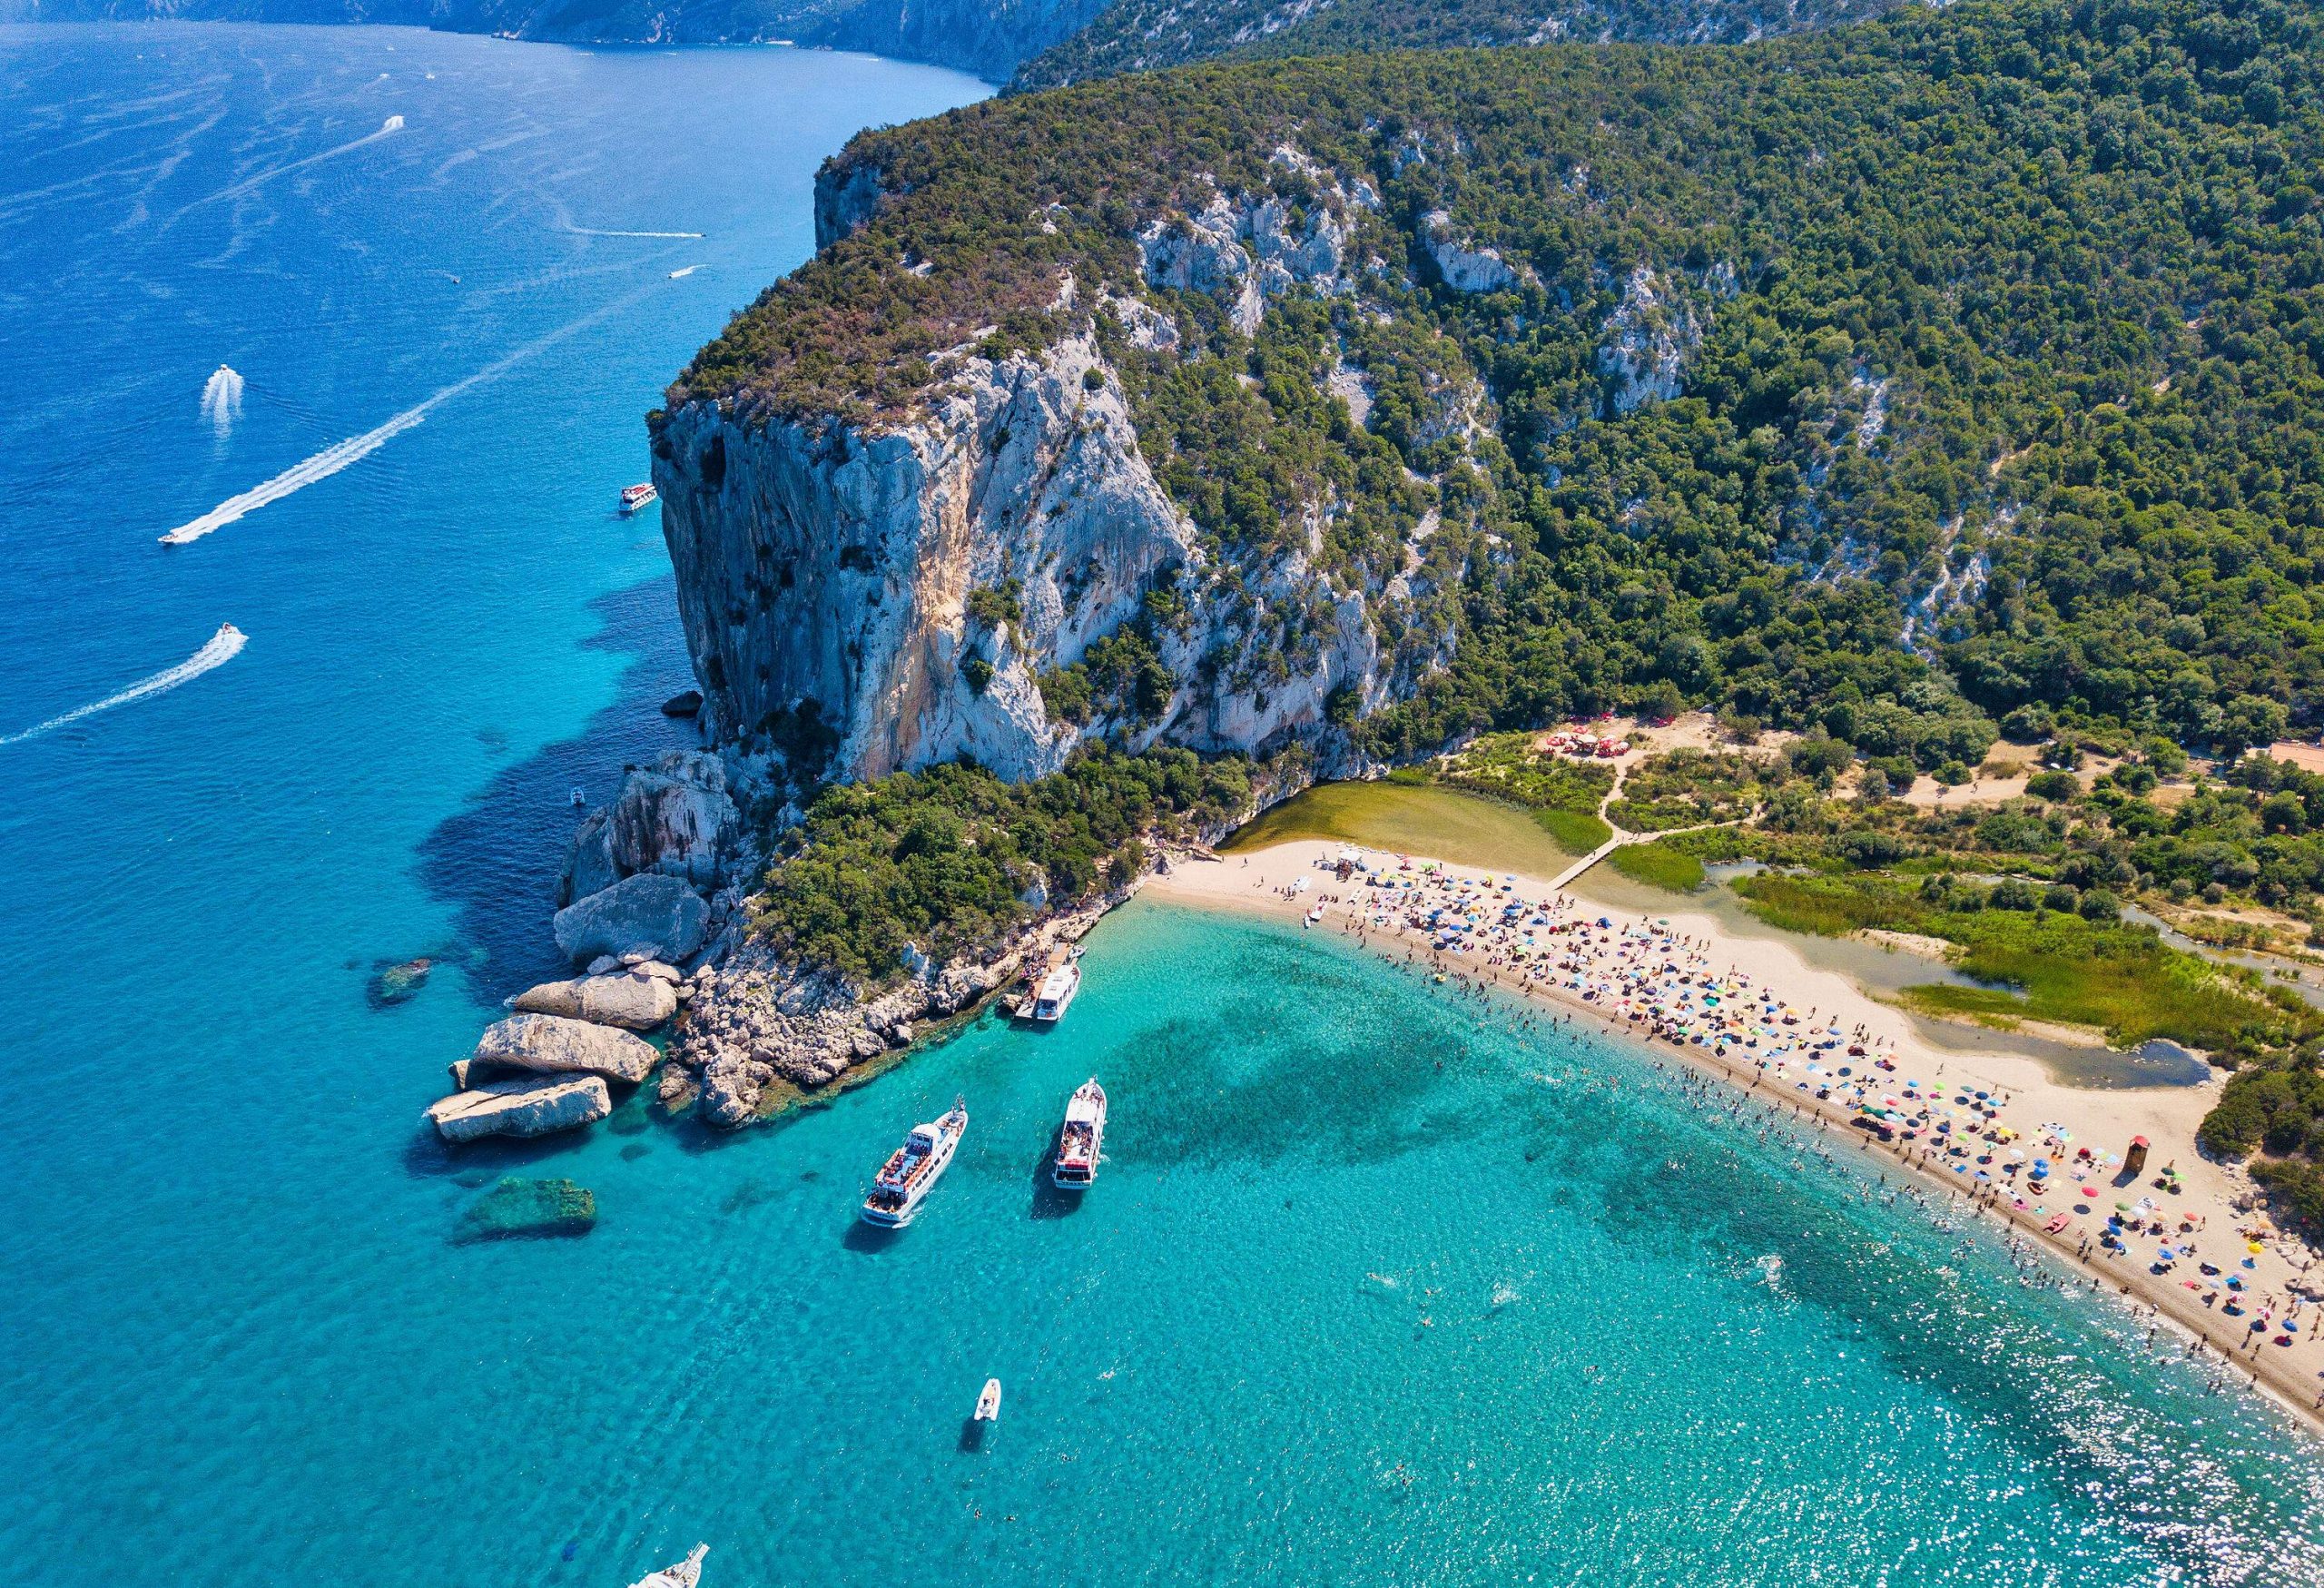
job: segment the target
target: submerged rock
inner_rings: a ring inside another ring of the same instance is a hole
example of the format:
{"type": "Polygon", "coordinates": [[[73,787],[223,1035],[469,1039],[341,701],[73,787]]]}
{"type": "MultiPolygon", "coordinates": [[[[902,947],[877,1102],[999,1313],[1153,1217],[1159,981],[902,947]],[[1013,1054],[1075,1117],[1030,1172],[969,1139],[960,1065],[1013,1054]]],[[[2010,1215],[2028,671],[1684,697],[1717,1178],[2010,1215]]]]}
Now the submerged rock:
{"type": "Polygon", "coordinates": [[[643,952],[660,961],[688,959],[701,948],[708,927],[708,906],[691,886],[675,876],[644,874],[630,877],[558,911],[552,924],[559,950],[575,962],[589,961],[600,955],[643,952]]]}
{"type": "Polygon", "coordinates": [[[595,1193],[568,1179],[533,1179],[505,1177],[467,1209],[454,1239],[463,1242],[513,1238],[584,1235],[594,1227],[596,1214],[595,1193]]]}
{"type": "Polygon", "coordinates": [[[368,1000],[374,1008],[387,1008],[407,1001],[417,994],[424,985],[435,962],[428,957],[419,957],[406,962],[380,964],[369,981],[367,990],[368,1000]]]}
{"type": "Polygon", "coordinates": [[[495,1135],[530,1138],[576,1128],[605,1119],[611,1111],[610,1093],[603,1078],[591,1075],[551,1081],[527,1078],[496,1082],[452,1094],[429,1106],[424,1117],[448,1142],[460,1143],[495,1135]]]}
{"type": "Polygon", "coordinates": [[[652,1046],[628,1032],[585,1021],[542,1013],[520,1013],[493,1024],[482,1034],[472,1057],[471,1076],[478,1066],[518,1070],[546,1074],[588,1073],[632,1084],[644,1080],[660,1057],[652,1046]]]}

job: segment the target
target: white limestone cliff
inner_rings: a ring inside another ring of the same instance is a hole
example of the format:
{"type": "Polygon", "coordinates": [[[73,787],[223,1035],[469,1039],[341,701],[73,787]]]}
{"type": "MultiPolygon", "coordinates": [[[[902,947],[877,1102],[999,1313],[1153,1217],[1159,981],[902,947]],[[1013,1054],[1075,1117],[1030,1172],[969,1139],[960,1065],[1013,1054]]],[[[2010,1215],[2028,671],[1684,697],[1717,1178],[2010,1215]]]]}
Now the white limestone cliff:
{"type": "Polygon", "coordinates": [[[1014,779],[1054,771],[1085,735],[1129,730],[1133,743],[1256,749],[1324,727],[1324,700],[1344,683],[1377,700],[1379,649],[1361,592],[1331,589],[1297,554],[1239,570],[1244,589],[1332,613],[1333,637],[1302,675],[1240,691],[1203,683],[1205,656],[1238,657],[1251,646],[1249,603],[1223,598],[1195,527],[1164,492],[1142,453],[1121,391],[1092,336],[1076,336],[1035,355],[962,359],[961,372],[911,417],[869,433],[840,423],[747,425],[708,403],[688,404],[670,415],[657,436],[655,469],[689,648],[704,695],[702,722],[714,741],[732,742],[810,718],[838,736],[832,771],[866,777],[966,756],[1014,779]],[[1138,616],[1151,590],[1175,587],[1193,619],[1161,643],[1180,686],[1157,721],[1072,725],[1049,717],[1036,681],[1138,616]],[[970,616],[970,597],[1015,583],[1022,617],[995,626],[970,616]]]}

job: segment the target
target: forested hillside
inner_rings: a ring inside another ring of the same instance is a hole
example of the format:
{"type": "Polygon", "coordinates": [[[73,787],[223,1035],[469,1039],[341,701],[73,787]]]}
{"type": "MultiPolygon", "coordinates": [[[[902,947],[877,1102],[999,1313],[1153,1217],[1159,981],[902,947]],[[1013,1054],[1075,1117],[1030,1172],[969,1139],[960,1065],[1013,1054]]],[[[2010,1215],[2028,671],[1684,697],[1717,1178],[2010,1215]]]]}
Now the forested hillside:
{"type": "Polygon", "coordinates": [[[1242,58],[1375,50],[1537,44],[1558,40],[1735,43],[1873,17],[1898,0],[1114,0],[1083,30],[1025,63],[1010,87],[1020,93],[1124,73],[1161,68],[1224,56],[1242,58]]]}
{"type": "Polygon", "coordinates": [[[2312,541],[2324,504],[2319,442],[2319,125],[2315,13],[2281,5],[1978,4],[1730,51],[1561,46],[1211,66],[1000,102],[855,141],[831,176],[873,173],[884,195],[870,225],[765,294],[679,381],[673,400],[714,394],[761,415],[893,416],[927,400],[968,351],[990,356],[1089,330],[1109,350],[1156,472],[1208,537],[1222,567],[1287,539],[1310,539],[1318,573],[1394,597],[1376,608],[1418,686],[1354,728],[1381,755],[1409,756],[1471,731],[1614,706],[1707,703],[1785,725],[1819,725],[1870,754],[1974,762],[2003,724],[2093,721],[2231,750],[2305,715],[2319,673],[2312,541]],[[1230,216],[1273,200],[1295,230],[1312,207],[1351,235],[1344,275],[1271,296],[1251,324],[1231,262],[1156,286],[1152,241],[1223,201],[1230,216]]]}

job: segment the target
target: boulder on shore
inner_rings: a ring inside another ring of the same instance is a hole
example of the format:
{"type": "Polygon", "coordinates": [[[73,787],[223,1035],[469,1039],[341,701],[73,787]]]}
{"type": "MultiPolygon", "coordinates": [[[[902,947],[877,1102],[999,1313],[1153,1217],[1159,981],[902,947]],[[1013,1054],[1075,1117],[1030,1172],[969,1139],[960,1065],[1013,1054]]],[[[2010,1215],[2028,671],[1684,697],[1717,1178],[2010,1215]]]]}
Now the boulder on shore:
{"type": "Polygon", "coordinates": [[[580,1127],[605,1119],[611,1111],[610,1093],[602,1077],[590,1076],[547,1081],[529,1078],[497,1082],[452,1094],[429,1106],[424,1117],[448,1142],[462,1143],[494,1135],[531,1138],[580,1127]]]}
{"type": "Polygon", "coordinates": [[[741,836],[741,816],[730,786],[725,764],[717,755],[700,751],[674,751],[660,757],[652,766],[631,770],[610,810],[610,853],[619,874],[655,873],[681,877],[699,886],[714,886],[734,857],[741,836]]]}
{"type": "Polygon", "coordinates": [[[611,887],[623,875],[615,860],[612,846],[612,819],[609,812],[602,808],[591,811],[577,827],[571,841],[558,886],[556,901],[560,907],[611,887]]]}
{"type": "Polygon", "coordinates": [[[674,962],[690,957],[702,947],[708,927],[708,907],[687,883],[675,876],[640,873],[627,878],[556,912],[552,923],[558,949],[573,961],[586,962],[601,955],[644,952],[655,960],[674,962]]]}
{"type": "Polygon", "coordinates": [[[566,1018],[637,1031],[652,1030],[666,1022],[676,1012],[677,1000],[675,981],[632,971],[541,983],[517,995],[512,1007],[518,1011],[566,1018]]]}
{"type": "Polygon", "coordinates": [[[541,1013],[520,1013],[493,1024],[481,1036],[472,1057],[471,1075],[477,1067],[512,1069],[547,1074],[587,1073],[632,1084],[644,1080],[660,1057],[654,1047],[630,1033],[585,1021],[541,1013]]]}
{"type": "Polygon", "coordinates": [[[698,715],[703,705],[704,696],[698,689],[686,689],[665,701],[660,708],[663,715],[674,717],[693,717],[698,715]]]}

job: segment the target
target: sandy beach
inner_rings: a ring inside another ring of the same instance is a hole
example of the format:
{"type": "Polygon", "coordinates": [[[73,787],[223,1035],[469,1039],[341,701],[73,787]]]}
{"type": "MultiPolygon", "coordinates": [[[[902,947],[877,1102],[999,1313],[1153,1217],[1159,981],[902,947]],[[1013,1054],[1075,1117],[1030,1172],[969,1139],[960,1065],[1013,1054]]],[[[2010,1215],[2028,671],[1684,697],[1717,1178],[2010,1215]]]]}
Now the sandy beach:
{"type": "Polygon", "coordinates": [[[1344,935],[1388,958],[1422,966],[1452,995],[1479,996],[1491,988],[1621,1033],[1685,1060],[1748,1097],[1908,1168],[1981,1217],[2004,1221],[2019,1243],[2035,1243],[2073,1267],[2079,1282],[2119,1297],[2150,1322],[2150,1350],[2201,1356],[2221,1378],[2238,1374],[2324,1432],[2324,1260],[2252,1207],[2250,1181],[2198,1152],[2193,1133],[2221,1084],[2099,1090],[2062,1084],[2031,1056],[1941,1050],[1844,975],[1811,967],[1787,942],[1733,935],[1674,896],[1669,911],[1645,917],[1553,891],[1544,880],[1304,839],[1215,859],[1179,855],[1147,884],[1157,897],[1192,906],[1255,912],[1344,935]],[[2137,1136],[2150,1143],[2143,1170],[2130,1176],[2121,1160],[2137,1136]]]}

